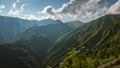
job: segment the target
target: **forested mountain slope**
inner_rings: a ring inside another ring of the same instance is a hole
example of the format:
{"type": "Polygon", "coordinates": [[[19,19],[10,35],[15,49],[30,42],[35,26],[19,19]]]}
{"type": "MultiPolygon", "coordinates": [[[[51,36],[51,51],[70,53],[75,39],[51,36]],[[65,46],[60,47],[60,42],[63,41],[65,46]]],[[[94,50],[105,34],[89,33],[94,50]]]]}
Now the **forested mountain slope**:
{"type": "Polygon", "coordinates": [[[47,37],[53,42],[58,38],[64,34],[72,30],[72,28],[66,25],[61,22],[55,24],[51,24],[49,25],[38,27],[39,26],[32,27],[25,31],[21,34],[20,33],[21,36],[18,36],[22,38],[21,35],[22,36],[24,36],[26,34],[30,33],[35,32],[33,31],[39,32],[43,34],[47,37]],[[33,32],[31,32],[31,31],[32,31],[33,32]]]}
{"type": "MultiPolygon", "coordinates": [[[[103,52],[106,51],[106,52],[108,51],[108,57],[110,57],[111,52],[115,52],[116,52],[115,55],[120,53],[119,52],[118,53],[120,44],[119,42],[120,42],[119,36],[120,38],[120,15],[118,14],[115,15],[106,15],[97,19],[86,24],[85,24],[77,29],[63,36],[56,41],[49,51],[48,55],[45,60],[46,64],[50,65],[54,67],[58,66],[61,60],[63,60],[69,51],[71,51],[72,48],[76,48],[77,51],[79,51],[81,52],[77,54],[83,54],[88,55],[89,53],[94,52],[95,54],[91,56],[94,56],[98,53],[100,52],[98,51],[102,51],[100,55],[101,56],[105,55],[104,54],[103,52]],[[110,53],[109,51],[109,47],[111,50],[111,51],[110,53]],[[118,50],[118,51],[114,51],[115,49],[116,47],[117,49],[115,50],[118,50]],[[113,49],[110,48],[112,47],[113,49]],[[115,46],[115,48],[113,47],[115,46]],[[104,50],[101,50],[102,49],[104,50]]],[[[105,54],[106,56],[107,56],[107,54],[105,54]]],[[[115,56],[114,55],[113,53],[114,58],[115,56]]],[[[118,54],[117,56],[118,57],[118,54]]]]}
{"type": "Polygon", "coordinates": [[[51,41],[54,41],[61,36],[66,33],[72,30],[72,28],[68,26],[61,22],[62,23],[52,24],[45,26],[39,27],[40,31],[46,35],[50,40],[51,38],[51,41]]]}
{"type": "Polygon", "coordinates": [[[39,33],[41,32],[33,31],[35,32],[30,32],[30,35],[29,33],[25,35],[22,39],[14,43],[12,43],[0,45],[0,49],[1,49],[0,55],[2,56],[1,59],[3,61],[0,61],[0,67],[9,68],[37,68],[41,67],[42,61],[46,55],[46,53],[48,49],[52,43],[45,35],[44,37],[44,34],[39,33]],[[15,64],[17,65],[14,65],[15,64]]]}

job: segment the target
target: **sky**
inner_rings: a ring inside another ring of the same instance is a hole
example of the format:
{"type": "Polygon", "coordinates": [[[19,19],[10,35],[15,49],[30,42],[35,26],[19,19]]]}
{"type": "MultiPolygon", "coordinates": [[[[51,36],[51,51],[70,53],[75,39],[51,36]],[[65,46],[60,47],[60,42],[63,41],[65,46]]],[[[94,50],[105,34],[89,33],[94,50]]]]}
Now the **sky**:
{"type": "Polygon", "coordinates": [[[51,19],[59,19],[65,22],[67,21],[78,20],[85,22],[88,22],[104,15],[109,14],[120,14],[120,0],[0,0],[0,15],[4,16],[15,17],[26,19],[32,20],[36,20],[51,19]]]}

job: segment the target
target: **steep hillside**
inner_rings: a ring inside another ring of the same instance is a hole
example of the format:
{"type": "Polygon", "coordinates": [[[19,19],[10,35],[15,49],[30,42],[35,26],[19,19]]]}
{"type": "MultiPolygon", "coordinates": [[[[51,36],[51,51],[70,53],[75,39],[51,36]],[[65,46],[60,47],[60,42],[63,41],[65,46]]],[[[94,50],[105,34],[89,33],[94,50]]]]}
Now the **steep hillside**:
{"type": "Polygon", "coordinates": [[[5,42],[12,42],[16,40],[17,35],[24,31],[25,30],[33,26],[34,26],[35,22],[34,24],[34,21],[24,20],[25,19],[14,18],[10,17],[0,16],[0,31],[3,35],[5,40],[7,41],[5,42]]]}
{"type": "Polygon", "coordinates": [[[38,68],[38,65],[34,59],[25,49],[16,47],[16,45],[10,44],[6,44],[4,45],[0,45],[0,57],[1,55],[0,60],[0,67],[3,68],[38,68]]]}
{"type": "Polygon", "coordinates": [[[70,27],[75,29],[83,25],[85,23],[83,23],[79,21],[72,21],[64,23],[70,27]]]}
{"type": "MultiPolygon", "coordinates": [[[[88,23],[69,33],[65,35],[58,39],[55,43],[51,48],[49,51],[48,56],[46,58],[45,62],[50,65],[54,67],[58,66],[58,65],[63,58],[65,58],[65,57],[69,51],[71,51],[72,48],[75,48],[80,51],[80,53],[86,52],[87,49],[87,53],[89,53],[93,51],[94,52],[98,50],[103,47],[108,47],[110,43],[111,42],[109,42],[111,38],[115,38],[113,37],[115,36],[119,37],[120,25],[120,15],[106,15],[102,17],[88,23]],[[117,34],[119,35],[116,35],[117,34]]],[[[118,47],[119,45],[119,39],[114,42],[117,43],[118,41],[118,47]]],[[[106,49],[107,51],[107,48],[106,49]]]]}
{"type": "MultiPolygon", "coordinates": [[[[0,58],[4,61],[0,61],[0,65],[5,65],[3,67],[7,68],[6,67],[7,65],[10,66],[9,68],[19,68],[20,65],[20,68],[27,68],[27,67],[22,67],[23,66],[28,66],[28,67],[29,68],[36,68],[41,67],[42,61],[46,55],[46,53],[48,49],[52,43],[48,38],[39,32],[35,31],[34,32],[30,32],[30,35],[29,33],[24,36],[23,39],[20,40],[14,43],[7,44],[1,45],[4,49],[3,50],[0,54],[1,55],[2,55],[4,56],[0,58]],[[14,67],[15,65],[12,64],[17,64],[16,67],[14,67]],[[8,49],[4,48],[5,47],[9,48],[8,49]],[[10,58],[7,57],[10,56],[10,58]],[[14,63],[9,63],[12,62],[14,63]],[[4,53],[5,52],[7,53],[4,53]],[[2,63],[3,62],[5,63],[2,63]]],[[[1,47],[0,47],[1,49],[3,48],[1,47]]],[[[0,66],[1,67],[3,66],[0,66]]]]}
{"type": "Polygon", "coordinates": [[[43,26],[39,28],[41,31],[43,33],[50,39],[53,41],[54,41],[59,37],[68,32],[72,30],[72,28],[66,25],[61,22],[61,23],[56,24],[52,24],[45,26],[43,26]]]}
{"type": "Polygon", "coordinates": [[[51,24],[44,26],[39,27],[37,26],[33,27],[27,30],[20,35],[24,36],[27,32],[27,34],[30,33],[34,32],[34,31],[42,33],[46,36],[53,42],[54,41],[59,37],[68,32],[72,30],[72,28],[64,24],[60,21],[58,21],[60,22],[55,24],[51,24]]]}
{"type": "Polygon", "coordinates": [[[28,46],[29,47],[31,45],[37,46],[41,48],[44,52],[45,55],[45,53],[52,43],[50,39],[39,31],[36,30],[36,32],[33,28],[33,30],[26,32],[22,38],[22,39],[16,42],[15,43],[19,45],[25,47],[23,46],[28,46]],[[22,45],[22,43],[25,44],[27,45],[22,45]]]}
{"type": "Polygon", "coordinates": [[[109,40],[105,41],[105,44],[102,43],[102,45],[98,45],[97,47],[94,47],[90,49],[85,47],[83,48],[80,49],[82,50],[75,50],[75,49],[68,53],[67,58],[66,56],[64,60],[62,60],[62,61],[59,65],[60,68],[67,68],[65,67],[70,68],[68,67],[73,68],[119,68],[120,62],[120,23],[116,23],[118,24],[112,25],[112,28],[107,31],[111,30],[109,31],[115,31],[116,33],[109,38],[109,40]],[[117,33],[115,30],[118,30],[117,33]]]}
{"type": "Polygon", "coordinates": [[[48,50],[48,49],[52,44],[51,40],[48,39],[45,35],[38,31],[30,31],[32,32],[28,32],[28,34],[24,35],[23,39],[19,41],[18,41],[15,43],[17,46],[21,48],[25,48],[31,55],[32,56],[34,57],[37,62],[37,64],[38,62],[41,67],[42,61],[46,55],[46,54],[48,50]]]}

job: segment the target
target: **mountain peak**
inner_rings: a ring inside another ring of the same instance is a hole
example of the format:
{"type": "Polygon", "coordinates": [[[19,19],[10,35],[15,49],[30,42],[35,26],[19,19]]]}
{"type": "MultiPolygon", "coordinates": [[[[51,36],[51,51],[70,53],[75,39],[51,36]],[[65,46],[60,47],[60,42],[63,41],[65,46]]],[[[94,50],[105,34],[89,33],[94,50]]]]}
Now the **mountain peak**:
{"type": "Polygon", "coordinates": [[[56,21],[56,22],[60,24],[63,23],[61,20],[58,19],[54,21],[56,21]]]}

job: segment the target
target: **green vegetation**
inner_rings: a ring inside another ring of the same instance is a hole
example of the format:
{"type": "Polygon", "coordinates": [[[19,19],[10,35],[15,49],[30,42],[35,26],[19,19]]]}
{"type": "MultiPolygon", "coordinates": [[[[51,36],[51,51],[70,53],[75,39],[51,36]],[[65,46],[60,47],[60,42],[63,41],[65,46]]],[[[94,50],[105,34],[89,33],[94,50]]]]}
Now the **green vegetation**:
{"type": "Polygon", "coordinates": [[[87,53],[83,52],[81,54],[80,52],[76,50],[71,50],[73,51],[69,52],[67,57],[59,64],[59,68],[96,68],[101,65],[108,62],[114,61],[116,59],[120,58],[120,32],[117,33],[119,34],[117,34],[113,37],[110,39],[108,46],[106,46],[102,48],[98,49],[100,50],[94,51],[94,49],[91,53],[87,53]]]}
{"type": "MultiPolygon", "coordinates": [[[[91,65],[90,67],[92,68],[92,66],[95,67],[105,63],[109,61],[107,60],[113,60],[119,57],[119,52],[120,52],[119,48],[120,44],[119,45],[120,39],[119,41],[120,33],[119,35],[120,31],[120,15],[106,15],[100,18],[90,22],[86,24],[67,34],[58,39],[54,44],[49,50],[48,56],[46,58],[46,64],[50,64],[54,67],[58,67],[59,63],[60,65],[61,60],[65,60],[66,57],[68,52],[72,52],[71,51],[72,48],[76,48],[76,50],[80,52],[78,56],[75,57],[78,58],[79,56],[79,62],[82,61],[81,63],[85,63],[87,65],[91,65]],[[90,64],[86,62],[90,62],[88,60],[92,60],[91,61],[90,64]],[[83,56],[86,55],[86,57],[82,57],[81,59],[81,56],[83,56]],[[92,63],[96,63],[97,64],[92,64],[92,63]],[[85,59],[89,59],[87,60],[85,59]]],[[[77,60],[75,59],[74,59],[72,60],[77,60]]]]}
{"type": "Polygon", "coordinates": [[[0,17],[0,49],[1,51],[0,55],[4,55],[1,58],[0,62],[0,67],[9,68],[18,68],[20,65],[20,68],[39,68],[37,67],[41,68],[43,63],[42,63],[47,54],[48,49],[53,43],[57,38],[66,33],[73,29],[72,28],[68,26],[61,21],[59,20],[55,20],[47,19],[39,21],[31,20],[27,20],[16,18],[1,16],[0,17]],[[9,51],[8,53],[12,53],[7,55],[7,51],[9,51]],[[8,57],[5,56],[14,56],[9,58],[8,57]],[[16,67],[14,67],[14,65],[15,63],[16,65],[16,67]],[[16,64],[17,62],[19,64],[16,64]],[[5,52],[6,54],[3,53],[5,52]],[[3,58],[3,61],[1,61],[2,60],[3,58]],[[5,63],[2,62],[4,61],[5,63]],[[3,51],[2,49],[3,47],[3,51]],[[13,60],[10,60],[11,59],[13,60]],[[4,66],[1,66],[2,65],[4,66]]]}
{"type": "Polygon", "coordinates": [[[38,65],[34,59],[28,52],[29,51],[24,50],[26,49],[16,47],[16,46],[10,44],[6,44],[4,45],[0,45],[0,51],[1,49],[0,54],[0,67],[7,68],[33,68],[31,67],[36,68],[37,68],[37,64],[38,65]]]}
{"type": "MultiPolygon", "coordinates": [[[[117,15],[106,15],[102,17],[90,22],[85,24],[78,28],[71,31],[69,30],[73,29],[67,25],[69,24],[60,23],[62,22],[59,20],[54,21],[59,23],[57,23],[39,27],[35,26],[25,31],[19,35],[18,35],[17,39],[18,41],[12,43],[2,44],[0,46],[0,67],[9,68],[54,68],[96,68],[107,63],[110,63],[115,60],[119,58],[120,58],[120,15],[116,14],[117,15]]],[[[2,33],[0,33],[0,43],[4,41],[3,35],[4,29],[2,33]]],[[[114,66],[114,64],[107,64],[109,65],[105,66],[107,68],[114,66]]],[[[12,35],[16,33],[13,32],[15,31],[11,32],[12,35]]],[[[9,40],[12,38],[9,34],[9,37],[7,38],[11,37],[9,40]]],[[[1,29],[6,27],[0,27],[1,29]]],[[[116,65],[119,64],[120,64],[119,61],[116,65]]],[[[46,20],[47,23],[49,21],[47,20],[46,20]]],[[[52,20],[48,20],[50,21],[52,22],[52,20]]],[[[6,33],[8,30],[7,28],[6,33]]],[[[0,23],[0,24],[4,24],[2,23],[0,23]]]]}
{"type": "Polygon", "coordinates": [[[12,43],[0,45],[1,51],[0,55],[2,55],[4,56],[0,58],[4,60],[2,61],[0,61],[0,65],[2,64],[4,66],[0,66],[1,67],[8,68],[18,68],[19,65],[20,67],[21,68],[37,68],[41,67],[42,63],[43,60],[46,55],[48,49],[52,43],[48,38],[39,32],[33,31],[31,32],[26,33],[28,34],[24,34],[23,38],[21,40],[17,41],[14,43],[12,43]],[[6,67],[7,62],[10,66],[6,67]],[[14,64],[16,64],[16,67],[14,67],[14,64]],[[5,63],[2,62],[4,61],[5,63]],[[7,54],[4,54],[5,53],[7,54]],[[11,56],[13,57],[10,57],[11,56]],[[11,58],[8,58],[9,57],[11,58]]]}
{"type": "Polygon", "coordinates": [[[88,53],[84,53],[87,51],[85,51],[81,53],[80,52],[76,50],[71,50],[73,51],[69,52],[67,57],[60,63],[59,67],[62,68],[96,68],[101,65],[105,63],[110,62],[116,59],[120,58],[120,31],[119,29],[118,33],[114,34],[116,35],[114,36],[109,40],[108,45],[105,46],[96,51],[93,50],[91,53],[86,52],[88,53]]]}

